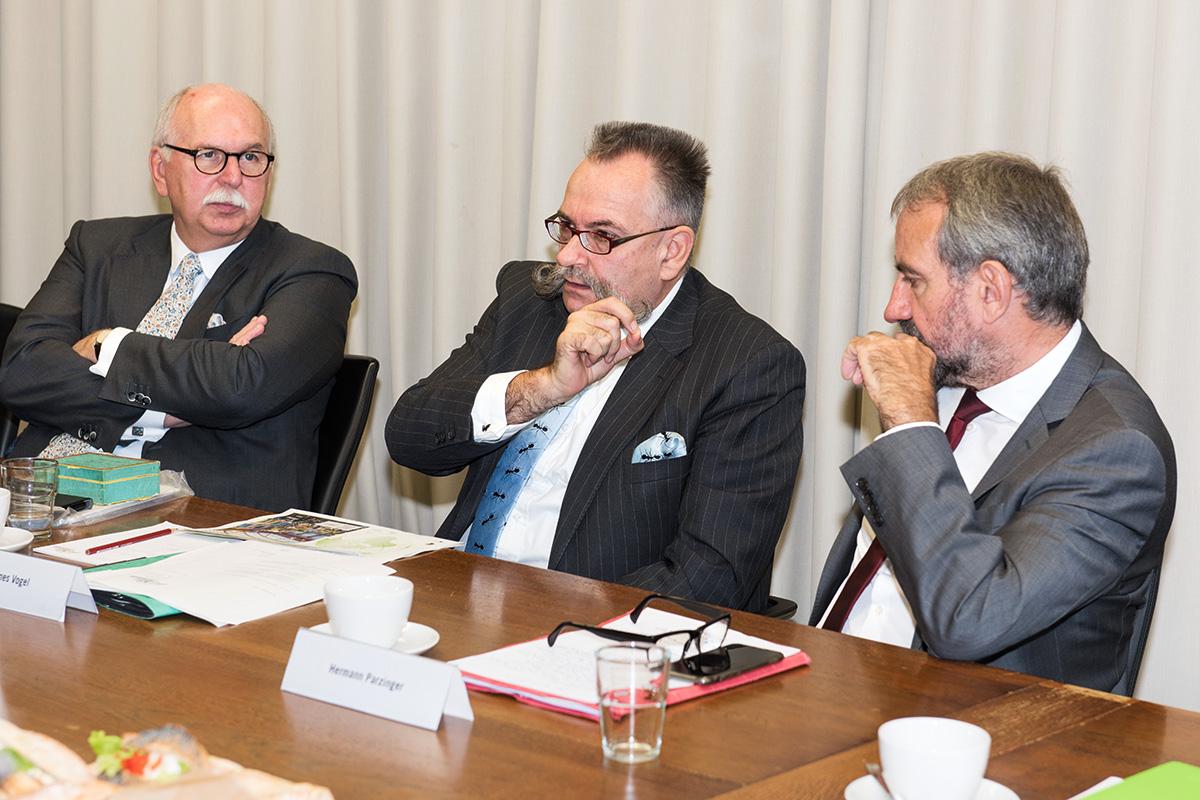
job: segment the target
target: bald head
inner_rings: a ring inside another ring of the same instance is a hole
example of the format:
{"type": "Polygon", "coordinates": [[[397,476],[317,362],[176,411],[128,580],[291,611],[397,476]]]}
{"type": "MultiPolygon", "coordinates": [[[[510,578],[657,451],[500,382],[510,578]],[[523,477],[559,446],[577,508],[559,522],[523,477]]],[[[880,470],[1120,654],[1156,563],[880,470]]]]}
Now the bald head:
{"type": "MultiPolygon", "coordinates": [[[[176,116],[182,104],[186,113],[192,114],[206,106],[211,108],[215,103],[223,101],[235,104],[240,102],[249,104],[261,118],[262,123],[267,135],[266,148],[274,155],[276,148],[275,132],[271,120],[260,104],[246,93],[224,84],[203,84],[183,88],[169,99],[160,109],[152,141],[152,147],[161,148],[164,143],[175,143],[181,120],[177,120],[176,116]]],[[[164,158],[170,158],[170,151],[164,151],[164,158]]]]}

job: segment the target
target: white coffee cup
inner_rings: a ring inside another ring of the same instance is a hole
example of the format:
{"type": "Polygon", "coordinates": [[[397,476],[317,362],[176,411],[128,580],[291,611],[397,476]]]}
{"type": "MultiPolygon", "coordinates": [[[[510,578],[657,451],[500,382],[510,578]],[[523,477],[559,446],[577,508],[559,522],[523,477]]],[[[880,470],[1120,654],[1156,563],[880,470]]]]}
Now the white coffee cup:
{"type": "Polygon", "coordinates": [[[414,588],[410,580],[394,575],[380,576],[351,576],[335,578],[326,582],[324,589],[326,607],[332,631],[335,636],[389,648],[397,642],[407,624],[413,598],[414,588]]]}
{"type": "Polygon", "coordinates": [[[6,527],[11,504],[11,491],[6,488],[0,487],[0,527],[6,527]]]}
{"type": "Polygon", "coordinates": [[[987,731],[973,724],[953,719],[934,717],[909,717],[888,721],[878,728],[878,738],[883,774],[891,791],[899,797],[926,800],[972,800],[979,789],[988,763],[991,739],[987,731]]]}

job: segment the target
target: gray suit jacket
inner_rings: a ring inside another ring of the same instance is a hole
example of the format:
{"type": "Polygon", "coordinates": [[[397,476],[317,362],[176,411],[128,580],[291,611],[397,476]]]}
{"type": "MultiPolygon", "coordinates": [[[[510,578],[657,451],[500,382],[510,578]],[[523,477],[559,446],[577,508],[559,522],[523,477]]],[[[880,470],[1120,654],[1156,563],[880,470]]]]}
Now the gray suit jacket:
{"type": "Polygon", "coordinates": [[[818,586],[811,624],[817,624],[849,569],[863,513],[869,516],[916,619],[917,645],[942,658],[975,661],[1117,693],[1132,693],[1155,599],[1164,545],[1173,516],[1176,488],[1176,465],[1172,442],[1147,395],[1121,366],[1101,350],[1087,328],[1066,365],[971,494],[967,492],[943,433],[931,426],[904,430],[874,442],[841,468],[858,504],[835,542],[818,586]]]}
{"type": "MultiPolygon", "coordinates": [[[[799,351],[762,321],[749,314],[695,270],[690,270],[671,305],[647,335],[645,349],[631,360],[590,433],[567,487],[549,559],[549,568],[741,608],[760,609],[766,602],[774,550],[786,516],[800,458],[804,367],[799,351]],[[674,431],[685,437],[686,457],[633,464],[635,447],[657,432],[674,431]]],[[[437,535],[457,539],[472,524],[475,509],[505,444],[475,444],[470,413],[479,385],[491,374],[549,364],[567,315],[561,300],[543,301],[534,295],[529,281],[533,262],[511,262],[497,279],[498,295],[467,340],[442,365],[400,397],[387,423],[387,444],[395,461],[429,474],[443,475],[469,468],[459,500],[437,535]]]]}
{"type": "Polygon", "coordinates": [[[66,431],[111,452],[123,431],[149,408],[187,419],[193,426],[171,430],[158,443],[147,443],[142,453],[166,469],[183,470],[197,495],[271,510],[307,506],[311,501],[318,428],[344,348],[347,319],[358,281],[349,260],[338,251],[290,232],[276,223],[261,219],[246,240],[223,263],[197,299],[174,340],[132,332],[123,341],[105,379],[93,374],[71,345],[93,330],[118,326],[134,329],[161,293],[170,267],[170,215],[76,222],[56,264],[15,325],[7,343],[0,372],[0,400],[29,425],[16,442],[14,455],[37,455],[53,435],[66,431]],[[244,348],[226,342],[257,313],[268,315],[266,332],[244,348]],[[213,313],[221,314],[226,324],[205,328],[213,313]]]}

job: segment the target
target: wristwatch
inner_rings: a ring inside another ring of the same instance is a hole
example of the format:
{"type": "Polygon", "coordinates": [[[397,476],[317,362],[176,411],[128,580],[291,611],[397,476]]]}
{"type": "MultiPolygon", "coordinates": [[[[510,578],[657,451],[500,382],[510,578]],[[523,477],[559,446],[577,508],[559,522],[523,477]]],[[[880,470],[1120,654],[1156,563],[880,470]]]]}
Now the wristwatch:
{"type": "Polygon", "coordinates": [[[98,333],[94,342],[94,353],[96,361],[98,362],[100,358],[102,346],[102,343],[107,334],[111,330],[107,329],[98,333]]]}

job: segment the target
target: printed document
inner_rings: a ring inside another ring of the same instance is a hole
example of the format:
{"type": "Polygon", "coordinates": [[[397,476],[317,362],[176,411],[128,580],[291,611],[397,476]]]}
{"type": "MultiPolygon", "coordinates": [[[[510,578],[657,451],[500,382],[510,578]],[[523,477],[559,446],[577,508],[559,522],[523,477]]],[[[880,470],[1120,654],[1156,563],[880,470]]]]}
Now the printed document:
{"type": "Polygon", "coordinates": [[[381,575],[394,573],[392,569],[377,563],[373,559],[252,542],[213,545],[141,566],[85,574],[90,587],[128,594],[145,595],[218,626],[233,625],[264,617],[321,599],[325,582],[334,577],[354,575],[381,575]]]}

